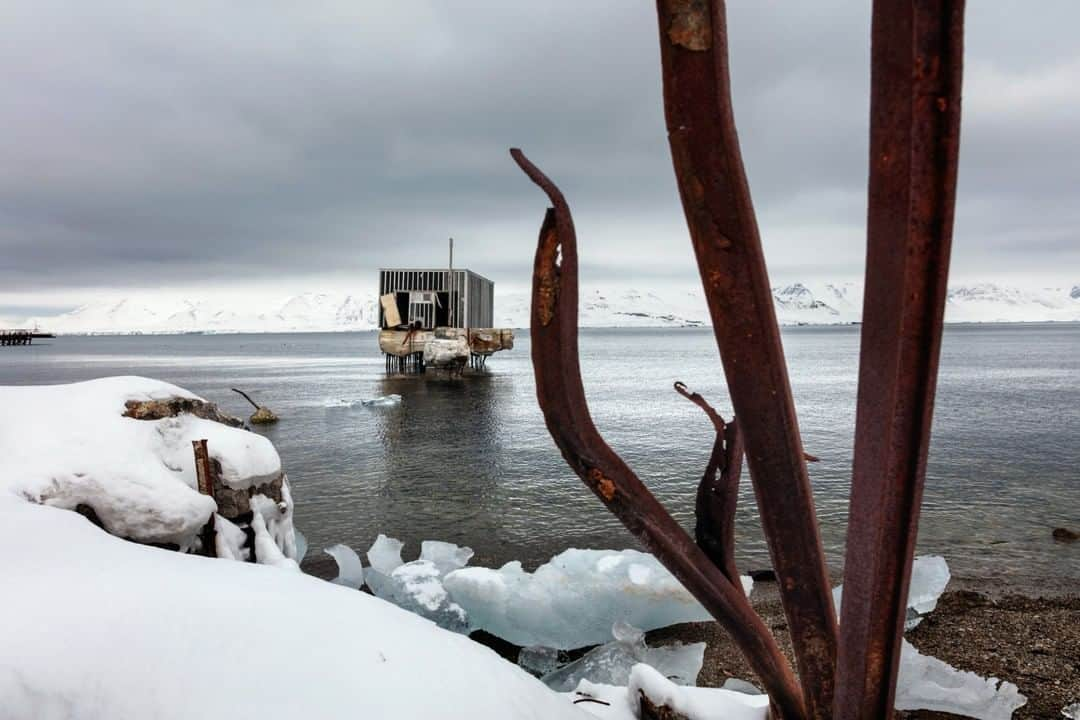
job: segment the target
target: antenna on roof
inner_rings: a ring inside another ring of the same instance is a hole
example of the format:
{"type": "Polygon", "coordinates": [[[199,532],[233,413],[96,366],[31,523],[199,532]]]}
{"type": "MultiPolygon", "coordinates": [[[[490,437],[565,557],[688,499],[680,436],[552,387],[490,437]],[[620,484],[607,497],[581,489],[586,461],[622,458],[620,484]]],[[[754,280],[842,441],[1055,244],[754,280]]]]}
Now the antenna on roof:
{"type": "Polygon", "coordinates": [[[456,302],[454,290],[456,285],[453,270],[453,238],[449,237],[449,291],[449,327],[456,327],[454,320],[456,306],[456,302]]]}

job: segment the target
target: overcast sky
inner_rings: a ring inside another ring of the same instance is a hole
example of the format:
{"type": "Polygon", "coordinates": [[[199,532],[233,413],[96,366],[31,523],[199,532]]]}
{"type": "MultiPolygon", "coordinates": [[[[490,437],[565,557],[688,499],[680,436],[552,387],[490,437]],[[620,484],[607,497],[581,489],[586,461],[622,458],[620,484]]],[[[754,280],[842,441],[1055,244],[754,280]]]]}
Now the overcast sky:
{"type": "MultiPolygon", "coordinates": [[[[456,260],[507,286],[524,286],[546,200],[517,170],[506,150],[519,145],[566,191],[578,226],[585,283],[671,284],[697,281],[663,128],[654,4],[642,0],[513,2],[318,2],[150,2],[26,0],[0,3],[0,312],[17,315],[148,289],[192,295],[238,291],[370,290],[380,265],[442,265],[448,235],[457,239],[456,260]]],[[[774,284],[807,278],[860,279],[864,242],[870,1],[729,2],[736,117],[774,284]]],[[[1073,0],[970,0],[960,179],[954,262],[955,279],[1063,285],[1080,283],[1080,4],[1073,0]]]]}

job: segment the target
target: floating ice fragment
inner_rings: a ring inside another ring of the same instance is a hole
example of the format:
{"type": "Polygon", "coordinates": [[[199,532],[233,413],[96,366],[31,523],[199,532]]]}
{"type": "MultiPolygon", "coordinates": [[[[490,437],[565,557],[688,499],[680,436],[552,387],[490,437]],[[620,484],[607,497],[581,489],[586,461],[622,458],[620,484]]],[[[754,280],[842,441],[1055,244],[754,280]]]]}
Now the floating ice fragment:
{"type": "Polygon", "coordinates": [[[404,543],[394,538],[390,538],[381,533],[367,552],[367,556],[372,568],[385,575],[389,575],[398,567],[403,564],[401,553],[404,543]]]}
{"type": "Polygon", "coordinates": [[[388,407],[397,405],[401,403],[402,399],[401,395],[394,394],[387,395],[361,401],[361,405],[365,407],[388,407]]]}
{"type": "Polygon", "coordinates": [[[679,643],[667,647],[647,648],[642,631],[627,624],[619,622],[613,628],[614,642],[610,642],[593,649],[577,660],[544,676],[540,679],[555,691],[568,692],[578,687],[582,680],[609,685],[624,685],[628,683],[632,668],[639,663],[644,663],[658,670],[661,674],[679,685],[694,685],[703,663],[706,643],[687,645],[679,643]]]}
{"type": "Polygon", "coordinates": [[[294,528],[296,555],[296,561],[299,565],[303,560],[307,553],[308,547],[308,543],[306,537],[298,530],[294,528]]]}
{"type": "Polygon", "coordinates": [[[474,554],[473,550],[468,547],[458,546],[452,543],[438,541],[426,540],[421,543],[420,559],[432,562],[439,571],[440,578],[450,572],[465,567],[474,554]]]}
{"type": "Polygon", "coordinates": [[[523,669],[536,676],[543,676],[555,671],[559,665],[559,653],[558,649],[542,646],[528,646],[521,649],[519,653],[517,663],[523,669]]]}
{"type": "Polygon", "coordinates": [[[364,574],[360,558],[349,546],[340,543],[324,549],[325,553],[333,557],[338,566],[338,576],[332,580],[333,583],[356,589],[360,588],[364,582],[364,574]]]}
{"type": "Polygon", "coordinates": [[[982,720],[1011,720],[1014,711],[1026,704],[1027,700],[1013,683],[999,681],[996,677],[984,678],[972,672],[959,670],[938,659],[920,654],[911,644],[903,639],[896,694],[895,708],[899,710],[930,710],[944,712],[982,720]]]}
{"type": "MultiPolygon", "coordinates": [[[[612,626],[618,620],[648,630],[684,622],[712,620],[711,616],[653,556],[633,550],[614,551],[570,549],[558,555],[532,573],[525,572],[519,562],[511,562],[498,569],[468,567],[449,573],[444,580],[445,587],[467,613],[474,629],[483,629],[518,645],[538,645],[567,649],[608,642],[612,626]]],[[[744,590],[749,591],[753,581],[742,577],[744,590]]]]}

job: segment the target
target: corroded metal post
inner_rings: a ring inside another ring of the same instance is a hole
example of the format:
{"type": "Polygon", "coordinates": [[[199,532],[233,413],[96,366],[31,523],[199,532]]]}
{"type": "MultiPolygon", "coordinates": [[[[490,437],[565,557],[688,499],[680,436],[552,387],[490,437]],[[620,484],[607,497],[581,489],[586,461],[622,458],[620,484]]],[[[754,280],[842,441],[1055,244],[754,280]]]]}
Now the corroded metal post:
{"type": "MultiPolygon", "coordinates": [[[[197,480],[197,488],[200,493],[214,498],[214,470],[208,452],[207,439],[192,440],[197,480]]],[[[201,554],[208,557],[216,557],[216,539],[215,514],[211,514],[209,519],[200,532],[200,538],[202,543],[201,554]]]]}
{"type": "Polygon", "coordinates": [[[915,548],[938,367],[957,178],[961,96],[963,0],[878,0],[874,3],[872,37],[871,126],[867,271],[862,330],[853,479],[848,533],[835,718],[868,720],[888,717],[892,711],[911,566],[915,548]]]}
{"type": "Polygon", "coordinates": [[[725,9],[722,0],[658,0],[658,12],[667,130],[679,189],[731,397],[745,446],[748,465],[791,633],[810,718],[826,718],[831,711],[836,654],[836,620],[822,546],[815,518],[813,499],[757,224],[739,149],[730,96],[725,9]]]}
{"type": "Polygon", "coordinates": [[[612,448],[605,442],[592,421],[581,380],[578,349],[578,287],[576,237],[569,208],[560,190],[518,150],[510,152],[523,171],[547,194],[552,203],[545,216],[535,257],[530,328],[537,395],[549,432],[570,467],[650,553],[658,558],[724,627],[747,658],[783,718],[804,718],[806,713],[798,685],[791,670],[773,638],[746,598],[738,578],[729,578],[691,538],[612,448]]]}

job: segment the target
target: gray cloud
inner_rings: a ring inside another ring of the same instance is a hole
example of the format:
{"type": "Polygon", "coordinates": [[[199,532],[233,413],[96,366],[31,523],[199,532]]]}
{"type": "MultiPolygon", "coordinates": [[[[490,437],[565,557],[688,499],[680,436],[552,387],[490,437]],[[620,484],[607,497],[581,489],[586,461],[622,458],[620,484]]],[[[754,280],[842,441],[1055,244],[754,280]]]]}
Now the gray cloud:
{"type": "MultiPolygon", "coordinates": [[[[351,2],[134,4],[103,0],[94,3],[22,2],[2,6],[0,56],[6,82],[0,98],[0,285],[36,304],[47,290],[136,286],[354,277],[366,287],[377,265],[440,262],[447,235],[461,238],[462,261],[506,284],[526,281],[544,199],[512,165],[505,150],[519,144],[561,184],[572,203],[582,239],[583,267],[592,275],[693,281],[694,275],[664,137],[653,5],[620,1],[524,3],[351,2]]],[[[811,4],[731,3],[732,62],[740,136],[774,275],[860,275],[865,211],[869,4],[836,1],[811,4]]],[[[961,275],[1078,275],[1080,213],[1074,198],[1080,166],[1080,53],[1073,38],[1080,8],[1068,0],[1040,2],[1037,13],[1023,3],[987,0],[970,6],[961,178],[954,271],[961,275]]]]}

